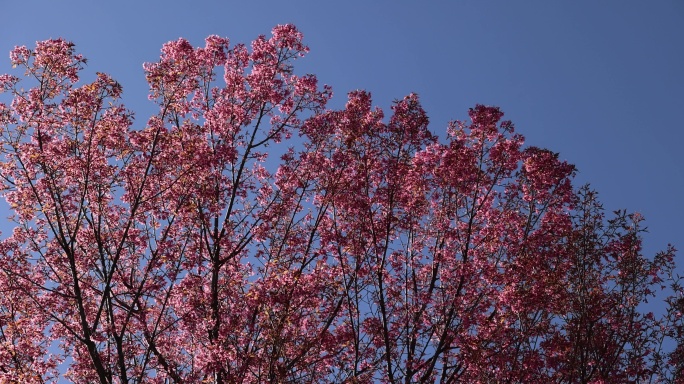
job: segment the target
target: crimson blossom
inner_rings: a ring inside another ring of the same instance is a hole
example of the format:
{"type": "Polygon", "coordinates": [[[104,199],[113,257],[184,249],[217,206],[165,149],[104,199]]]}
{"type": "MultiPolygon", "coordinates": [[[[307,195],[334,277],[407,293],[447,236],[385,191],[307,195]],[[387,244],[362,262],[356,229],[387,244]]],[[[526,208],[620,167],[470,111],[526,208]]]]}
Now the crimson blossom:
{"type": "Polygon", "coordinates": [[[677,382],[681,370],[684,303],[673,272],[673,247],[647,258],[641,251],[641,216],[619,212],[607,218],[594,190],[572,186],[575,168],[548,150],[527,146],[498,108],[478,105],[469,111],[469,122],[451,122],[443,140],[428,131],[428,118],[414,93],[394,103],[388,119],[364,91],[352,91],[342,111],[325,108],[333,92],[311,75],[295,75],[292,63],[308,51],[294,25],[275,26],[269,39],[261,35],[248,47],[211,35],[201,49],[182,39],[164,44],[159,62],[145,64],[144,71],[158,112],[138,127],[121,101],[122,85],[103,72],[87,83],[78,78],[87,61],[64,39],[39,41],[34,48],[16,47],[9,56],[23,76],[0,75],[0,88],[11,101],[0,105],[2,194],[12,210],[13,231],[0,242],[0,383],[9,383],[483,383],[590,383],[677,382]],[[670,284],[676,289],[659,315],[642,311],[644,303],[670,284]]]}

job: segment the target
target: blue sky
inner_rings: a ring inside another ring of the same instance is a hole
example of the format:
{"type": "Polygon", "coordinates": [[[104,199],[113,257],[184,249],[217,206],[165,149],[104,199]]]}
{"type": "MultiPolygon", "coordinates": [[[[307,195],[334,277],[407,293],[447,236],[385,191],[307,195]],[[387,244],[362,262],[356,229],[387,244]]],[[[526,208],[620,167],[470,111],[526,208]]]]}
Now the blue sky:
{"type": "Polygon", "coordinates": [[[59,37],[73,41],[89,61],[88,71],[108,72],[124,86],[124,102],[137,113],[137,126],[144,124],[151,110],[141,64],[157,60],[162,43],[183,36],[198,46],[209,33],[228,37],[234,42],[248,42],[260,34],[268,34],[275,24],[294,23],[303,33],[312,53],[296,64],[299,72],[316,73],[320,81],[331,85],[335,93],[331,107],[341,107],[349,90],[368,89],[379,106],[388,107],[391,101],[412,92],[418,93],[431,119],[431,130],[443,136],[447,121],[467,118],[467,109],[477,103],[500,106],[531,145],[547,147],[579,168],[578,185],[590,181],[608,210],[623,208],[642,213],[651,232],[646,237],[646,251],[654,252],[670,242],[684,251],[684,161],[682,156],[684,97],[684,2],[680,1],[473,1],[289,1],[177,1],[123,0],[115,1],[6,1],[0,28],[0,73],[11,71],[7,54],[14,45],[32,46],[36,40],[59,37]]]}

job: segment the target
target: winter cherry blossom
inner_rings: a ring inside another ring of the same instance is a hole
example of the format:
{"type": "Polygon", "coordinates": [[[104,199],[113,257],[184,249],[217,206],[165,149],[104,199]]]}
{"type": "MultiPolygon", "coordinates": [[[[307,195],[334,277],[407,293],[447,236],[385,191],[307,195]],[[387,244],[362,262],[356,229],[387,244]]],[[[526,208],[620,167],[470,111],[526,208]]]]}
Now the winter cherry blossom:
{"type": "Polygon", "coordinates": [[[17,47],[10,54],[13,73],[0,76],[0,125],[2,134],[1,193],[11,208],[13,230],[0,241],[0,383],[427,383],[581,383],[682,382],[683,292],[673,272],[674,248],[646,256],[641,249],[642,217],[621,212],[607,216],[592,189],[572,185],[576,169],[549,150],[528,146],[497,107],[477,105],[469,111],[469,121],[453,121],[442,140],[435,135],[416,94],[397,100],[387,113],[374,106],[369,92],[353,91],[341,111],[325,107],[333,92],[313,75],[295,74],[294,63],[309,51],[293,25],[284,25],[244,46],[213,35],[199,49],[183,38],[163,45],[159,62],[144,64],[150,99],[159,110],[145,121],[137,120],[121,102],[122,86],[108,75],[80,76],[87,59],[76,53],[74,44],[61,39],[38,42],[35,48],[17,47]],[[675,289],[658,314],[644,312],[642,304],[670,286],[675,289]]]}

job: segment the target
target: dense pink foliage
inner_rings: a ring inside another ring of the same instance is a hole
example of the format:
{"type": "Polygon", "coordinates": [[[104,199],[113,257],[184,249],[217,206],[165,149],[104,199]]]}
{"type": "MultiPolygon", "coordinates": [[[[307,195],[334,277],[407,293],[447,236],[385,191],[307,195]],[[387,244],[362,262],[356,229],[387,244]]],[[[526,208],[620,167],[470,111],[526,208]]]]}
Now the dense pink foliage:
{"type": "Polygon", "coordinates": [[[608,220],[593,190],[572,186],[575,169],[549,150],[526,146],[498,108],[479,105],[469,111],[470,122],[453,122],[441,141],[428,130],[428,118],[414,93],[394,103],[388,119],[364,91],[351,92],[344,110],[325,109],[332,90],[318,85],[315,75],[295,76],[292,63],[309,50],[293,25],[275,27],[271,38],[259,37],[248,47],[211,35],[201,49],[182,39],[164,44],[160,61],[144,65],[151,99],[160,109],[143,127],[120,102],[122,86],[102,72],[89,83],[78,82],[85,61],[66,40],[40,41],[33,50],[17,46],[9,56],[24,78],[0,75],[0,90],[11,97],[10,104],[0,104],[2,193],[13,211],[14,230],[0,244],[0,383],[39,383],[66,380],[77,383],[414,383],[592,383],[677,382],[684,353],[678,342],[684,338],[683,304],[673,271],[674,248],[646,258],[641,252],[641,216],[618,212],[608,220]],[[660,314],[644,313],[641,305],[671,284],[675,290],[660,314]]]}

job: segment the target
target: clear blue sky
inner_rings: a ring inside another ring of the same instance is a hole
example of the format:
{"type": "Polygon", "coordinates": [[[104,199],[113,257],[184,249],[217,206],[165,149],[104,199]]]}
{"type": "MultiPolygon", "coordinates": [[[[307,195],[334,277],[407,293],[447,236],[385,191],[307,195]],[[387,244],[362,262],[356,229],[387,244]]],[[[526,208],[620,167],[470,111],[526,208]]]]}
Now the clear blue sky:
{"type": "Polygon", "coordinates": [[[298,71],[315,73],[336,92],[332,107],[342,107],[347,91],[360,88],[371,91],[376,102],[383,107],[411,92],[418,92],[431,119],[431,130],[443,136],[447,120],[467,118],[467,109],[477,103],[500,106],[530,144],[549,148],[579,168],[578,184],[589,182],[598,190],[607,210],[622,208],[643,213],[651,232],[646,238],[646,250],[655,251],[670,242],[682,249],[680,265],[684,265],[684,150],[684,2],[679,0],[629,1],[297,1],[93,1],[4,1],[0,31],[0,74],[10,70],[7,52],[15,45],[33,45],[36,40],[63,37],[77,44],[77,49],[89,58],[89,71],[108,72],[124,86],[124,102],[137,113],[137,125],[144,124],[150,111],[141,63],[156,60],[162,43],[183,36],[198,46],[209,33],[227,36],[234,42],[248,42],[260,34],[268,34],[275,24],[294,23],[300,28],[312,53],[297,64],[298,71]]]}

